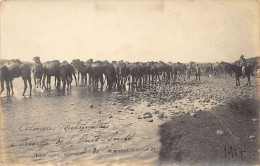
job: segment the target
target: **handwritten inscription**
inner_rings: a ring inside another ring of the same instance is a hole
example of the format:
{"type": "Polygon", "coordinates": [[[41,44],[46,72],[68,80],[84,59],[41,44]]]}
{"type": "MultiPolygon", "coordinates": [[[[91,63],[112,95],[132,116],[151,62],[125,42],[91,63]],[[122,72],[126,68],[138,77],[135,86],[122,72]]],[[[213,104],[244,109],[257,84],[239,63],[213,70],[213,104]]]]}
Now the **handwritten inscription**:
{"type": "Polygon", "coordinates": [[[155,151],[156,149],[156,147],[147,147],[137,148],[133,147],[119,148],[115,148],[111,147],[115,144],[110,145],[105,147],[99,148],[85,148],[82,150],[78,151],[66,152],[61,155],[58,153],[41,153],[40,150],[35,152],[32,158],[32,160],[40,159],[45,158],[52,158],[62,156],[66,157],[79,156],[86,154],[117,154],[131,152],[139,152],[135,157],[146,151],[155,151]]]}
{"type": "Polygon", "coordinates": [[[36,151],[33,156],[32,159],[43,158],[52,158],[60,156],[59,155],[59,153],[40,153],[40,149],[39,151],[36,151]]]}
{"type": "Polygon", "coordinates": [[[73,123],[64,124],[62,128],[63,132],[55,138],[48,134],[42,133],[43,132],[53,131],[57,129],[51,127],[47,127],[42,125],[38,122],[30,123],[24,123],[18,127],[18,131],[25,132],[28,136],[11,142],[10,146],[11,148],[22,147],[24,148],[27,147],[31,149],[39,149],[32,153],[31,159],[36,161],[49,159],[54,160],[57,158],[65,157],[66,158],[78,156],[82,156],[86,154],[96,154],[100,155],[105,154],[114,154],[129,153],[136,157],[144,152],[149,151],[154,151],[157,149],[154,147],[141,147],[130,144],[125,142],[130,141],[134,139],[137,133],[128,133],[116,131],[112,132],[105,132],[105,129],[109,128],[109,125],[105,122],[101,120],[94,124],[89,124],[85,121],[81,120],[73,123]],[[103,132],[97,132],[99,134],[94,134],[95,132],[89,132],[89,130],[93,130],[96,129],[103,132]],[[31,132],[31,135],[28,135],[28,132],[31,132]]]}
{"type": "Polygon", "coordinates": [[[243,153],[247,152],[241,149],[243,148],[238,147],[228,146],[225,147],[224,148],[224,153],[226,158],[230,158],[232,159],[236,157],[239,157],[242,161],[243,153]]]}
{"type": "Polygon", "coordinates": [[[53,129],[50,127],[41,127],[37,126],[40,124],[37,122],[31,124],[27,122],[25,123],[21,125],[20,124],[19,131],[32,131],[41,132],[51,130],[53,129]]]}
{"type": "Polygon", "coordinates": [[[66,131],[73,130],[77,130],[79,131],[88,130],[101,128],[105,129],[109,127],[104,121],[97,122],[99,123],[94,125],[89,125],[86,123],[85,123],[81,120],[79,121],[78,121],[76,125],[72,124],[69,124],[64,127],[64,130],[66,131]]]}
{"type": "Polygon", "coordinates": [[[103,142],[106,141],[110,142],[115,141],[125,141],[132,140],[136,133],[125,135],[127,136],[118,136],[119,132],[117,130],[116,132],[111,134],[113,135],[107,139],[101,139],[101,137],[100,135],[96,135],[82,134],[77,134],[70,136],[66,138],[60,138],[57,140],[53,142],[50,142],[48,138],[46,139],[42,138],[44,139],[35,138],[35,139],[27,137],[24,139],[17,142],[19,143],[13,143],[12,142],[11,147],[16,146],[45,146],[53,144],[77,144],[94,142],[103,141],[103,142]]]}
{"type": "Polygon", "coordinates": [[[49,140],[48,138],[44,139],[46,138],[42,139],[36,138],[35,139],[31,138],[28,138],[28,137],[24,139],[17,143],[11,143],[10,147],[11,145],[11,147],[18,146],[44,146],[49,145],[49,140]]]}

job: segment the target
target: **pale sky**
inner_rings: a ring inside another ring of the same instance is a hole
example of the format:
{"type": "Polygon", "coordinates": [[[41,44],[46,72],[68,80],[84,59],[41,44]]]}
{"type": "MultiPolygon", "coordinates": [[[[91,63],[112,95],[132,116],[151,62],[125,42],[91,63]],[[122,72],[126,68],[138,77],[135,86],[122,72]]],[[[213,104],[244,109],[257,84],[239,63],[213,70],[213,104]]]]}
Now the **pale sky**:
{"type": "Polygon", "coordinates": [[[199,62],[208,62],[225,61],[232,62],[238,59],[242,53],[247,58],[259,56],[259,5],[257,0],[174,0],[105,0],[89,1],[63,0],[58,0],[54,1],[46,0],[23,0],[18,1],[10,0],[3,2],[1,18],[1,58],[6,59],[19,59],[25,61],[32,61],[33,57],[37,56],[41,57],[42,62],[57,59],[61,61],[66,60],[70,62],[74,59],[78,58],[84,61],[91,58],[95,60],[123,60],[132,62],[135,61],[157,61],[188,62],[192,61],[199,62]]]}

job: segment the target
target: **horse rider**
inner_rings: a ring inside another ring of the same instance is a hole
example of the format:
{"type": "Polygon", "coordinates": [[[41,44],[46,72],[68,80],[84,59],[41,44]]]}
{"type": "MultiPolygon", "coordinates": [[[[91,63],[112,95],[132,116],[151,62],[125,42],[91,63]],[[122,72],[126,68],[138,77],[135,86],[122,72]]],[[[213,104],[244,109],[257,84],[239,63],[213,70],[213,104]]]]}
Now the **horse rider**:
{"type": "Polygon", "coordinates": [[[246,58],[245,60],[243,53],[240,57],[239,61],[238,62],[238,66],[242,67],[242,74],[244,78],[245,76],[245,72],[246,62],[246,58]]]}

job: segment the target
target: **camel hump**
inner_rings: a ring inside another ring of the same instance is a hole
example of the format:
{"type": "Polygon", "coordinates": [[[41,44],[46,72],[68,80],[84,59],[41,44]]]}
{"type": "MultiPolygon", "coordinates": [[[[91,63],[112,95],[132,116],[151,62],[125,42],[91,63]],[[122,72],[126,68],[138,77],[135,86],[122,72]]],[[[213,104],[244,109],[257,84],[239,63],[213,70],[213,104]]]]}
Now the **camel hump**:
{"type": "Polygon", "coordinates": [[[30,67],[25,64],[21,64],[20,67],[20,68],[22,72],[26,72],[26,73],[31,71],[30,67]]]}

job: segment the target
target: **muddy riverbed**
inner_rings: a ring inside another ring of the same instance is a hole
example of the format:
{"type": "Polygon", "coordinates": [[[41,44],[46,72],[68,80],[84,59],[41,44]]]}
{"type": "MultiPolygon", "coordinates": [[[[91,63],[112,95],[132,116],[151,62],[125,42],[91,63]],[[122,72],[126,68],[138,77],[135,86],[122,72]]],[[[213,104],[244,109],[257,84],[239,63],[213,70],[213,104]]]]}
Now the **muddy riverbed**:
{"type": "Polygon", "coordinates": [[[208,79],[203,77],[200,82],[194,80],[186,82],[181,81],[177,84],[168,86],[154,86],[138,92],[127,93],[127,92],[90,91],[86,85],[73,86],[71,91],[59,92],[55,89],[48,91],[39,89],[32,92],[32,97],[29,97],[27,92],[25,97],[21,96],[23,88],[23,83],[21,78],[14,80],[14,90],[15,94],[9,98],[4,97],[5,91],[1,98],[2,109],[1,110],[1,130],[4,141],[4,146],[1,152],[1,157],[4,163],[16,164],[51,165],[67,165],[83,163],[88,163],[100,165],[116,164],[129,165],[134,163],[145,165],[158,165],[158,155],[160,148],[160,137],[158,133],[159,125],[171,119],[172,116],[177,116],[183,114],[188,114],[199,111],[209,111],[215,106],[228,103],[229,99],[238,96],[255,98],[257,94],[257,79],[252,78],[252,87],[243,86],[246,84],[246,78],[241,80],[241,87],[236,87],[234,78],[222,78],[216,79],[212,78],[208,79]]]}

